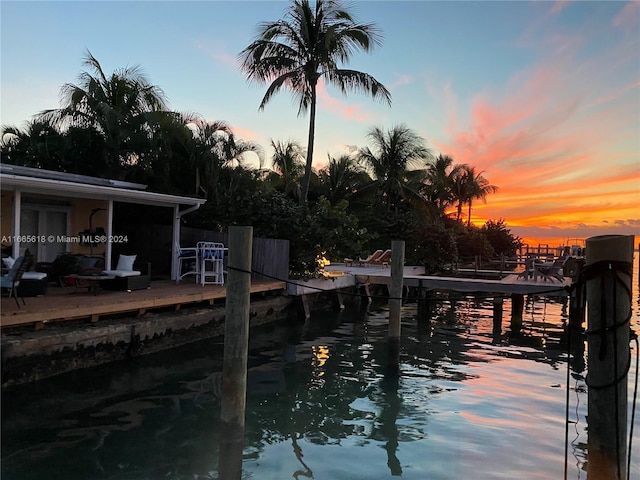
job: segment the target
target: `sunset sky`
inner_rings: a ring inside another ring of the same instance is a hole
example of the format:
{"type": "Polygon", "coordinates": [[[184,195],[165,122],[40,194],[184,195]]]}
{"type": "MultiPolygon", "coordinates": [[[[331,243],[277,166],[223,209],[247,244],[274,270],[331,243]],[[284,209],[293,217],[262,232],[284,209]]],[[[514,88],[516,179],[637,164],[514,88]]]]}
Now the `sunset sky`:
{"type": "MultiPolygon", "coordinates": [[[[351,146],[367,146],[366,132],[374,125],[387,129],[402,122],[423,136],[433,152],[451,155],[457,163],[473,164],[500,191],[474,207],[474,223],[503,218],[514,233],[533,241],[549,242],[605,234],[631,234],[640,235],[640,2],[539,2],[517,1],[501,2],[357,1],[349,3],[358,20],[377,24],[385,42],[371,53],[356,53],[347,67],[370,73],[389,88],[394,99],[391,108],[360,94],[343,95],[330,85],[321,85],[318,109],[315,164],[318,168],[327,162],[327,155],[339,156],[351,146]]],[[[77,80],[85,50],[90,50],[108,73],[123,66],[141,65],[150,81],[163,89],[173,110],[199,113],[207,119],[228,121],[240,138],[254,141],[267,148],[271,140],[296,140],[306,146],[307,117],[297,118],[297,108],[289,92],[282,92],[261,111],[257,111],[266,87],[247,83],[237,66],[237,54],[253,40],[258,22],[281,19],[288,2],[171,1],[45,2],[1,1],[1,125],[23,126],[38,111],[57,107],[60,86],[77,80]]]]}

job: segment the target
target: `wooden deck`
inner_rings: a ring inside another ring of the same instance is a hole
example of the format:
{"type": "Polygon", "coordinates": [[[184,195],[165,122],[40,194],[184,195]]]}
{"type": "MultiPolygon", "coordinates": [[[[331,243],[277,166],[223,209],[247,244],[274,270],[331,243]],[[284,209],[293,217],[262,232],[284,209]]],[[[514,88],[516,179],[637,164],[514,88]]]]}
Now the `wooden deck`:
{"type": "MultiPolygon", "coordinates": [[[[212,304],[227,297],[225,286],[211,285],[202,286],[186,281],[179,284],[168,281],[153,281],[150,289],[127,292],[110,291],[98,289],[96,293],[90,292],[85,288],[77,290],[73,287],[48,287],[47,295],[39,297],[25,297],[26,306],[21,303],[18,309],[13,298],[3,297],[0,302],[0,328],[34,325],[37,329],[47,323],[79,319],[90,319],[93,323],[103,316],[130,313],[140,316],[150,309],[169,308],[179,310],[183,305],[205,303],[212,304]]],[[[271,281],[252,281],[250,293],[261,293],[273,291],[283,291],[286,287],[285,282],[271,281]]]]}

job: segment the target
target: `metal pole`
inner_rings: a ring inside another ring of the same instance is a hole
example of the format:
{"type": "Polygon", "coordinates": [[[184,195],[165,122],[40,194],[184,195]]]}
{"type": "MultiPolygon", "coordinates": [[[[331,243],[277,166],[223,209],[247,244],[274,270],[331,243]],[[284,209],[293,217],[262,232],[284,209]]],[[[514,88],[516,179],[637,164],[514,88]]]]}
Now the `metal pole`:
{"type": "Polygon", "coordinates": [[[249,328],[252,246],[253,228],[244,226],[231,226],[229,230],[229,253],[228,280],[226,288],[225,327],[221,411],[221,431],[223,432],[220,443],[219,478],[227,480],[240,480],[242,475],[242,456],[244,437],[248,346],[249,328]]]}
{"type": "Polygon", "coordinates": [[[586,273],[586,282],[588,331],[588,472],[588,480],[621,480],[626,478],[627,439],[627,372],[630,360],[629,337],[629,327],[631,268],[624,269],[632,263],[634,236],[595,236],[587,240],[586,273]]]}

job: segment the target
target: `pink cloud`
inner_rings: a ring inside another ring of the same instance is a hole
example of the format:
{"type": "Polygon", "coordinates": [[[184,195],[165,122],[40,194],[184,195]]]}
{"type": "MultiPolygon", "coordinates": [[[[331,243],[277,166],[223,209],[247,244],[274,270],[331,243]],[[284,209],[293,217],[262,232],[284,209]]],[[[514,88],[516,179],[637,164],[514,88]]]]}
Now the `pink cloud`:
{"type": "Polygon", "coordinates": [[[323,81],[318,82],[317,90],[318,106],[322,109],[330,112],[342,118],[362,123],[368,123],[372,121],[373,115],[360,107],[356,105],[350,104],[330,96],[327,91],[323,81]]]}
{"type": "Polygon", "coordinates": [[[196,40],[195,45],[199,50],[203,51],[206,55],[217,63],[221,64],[239,71],[238,69],[239,65],[238,61],[236,57],[223,50],[220,45],[217,44],[213,47],[200,40],[196,40]]]}
{"type": "Polygon", "coordinates": [[[241,128],[243,127],[232,126],[231,128],[235,136],[245,140],[255,140],[259,137],[258,136],[256,132],[252,130],[241,128]]]}
{"type": "Polygon", "coordinates": [[[552,1],[551,7],[549,10],[549,14],[554,16],[559,14],[568,7],[569,7],[572,2],[568,0],[557,0],[553,2],[552,1]]]}
{"type": "Polygon", "coordinates": [[[396,75],[396,80],[392,83],[387,87],[391,90],[395,88],[413,83],[413,77],[409,75],[401,74],[403,75],[396,75]]]}
{"type": "Polygon", "coordinates": [[[637,29],[640,24],[640,2],[633,0],[627,3],[620,11],[617,16],[613,19],[612,24],[613,26],[631,30],[632,29],[637,29]]]}

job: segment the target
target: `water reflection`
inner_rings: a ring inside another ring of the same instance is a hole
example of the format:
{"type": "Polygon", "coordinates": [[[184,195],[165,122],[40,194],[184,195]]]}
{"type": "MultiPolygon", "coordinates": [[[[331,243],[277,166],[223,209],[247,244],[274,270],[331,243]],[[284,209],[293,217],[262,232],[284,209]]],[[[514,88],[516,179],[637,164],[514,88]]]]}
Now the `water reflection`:
{"type": "MultiPolygon", "coordinates": [[[[406,305],[402,312],[402,336],[398,346],[398,369],[389,369],[389,357],[394,355],[387,340],[387,306],[372,303],[368,308],[314,316],[305,323],[268,326],[252,332],[247,386],[248,395],[243,455],[243,478],[267,479],[306,478],[375,479],[399,476],[410,479],[505,478],[560,478],[563,473],[567,345],[571,343],[570,434],[571,478],[583,478],[586,459],[586,397],[583,331],[568,331],[567,306],[559,299],[530,296],[525,299],[521,327],[512,330],[507,322],[497,335],[493,327],[493,304],[489,298],[440,296],[431,303],[431,321],[416,322],[416,305],[406,305]]],[[[2,405],[2,479],[216,479],[221,441],[230,433],[221,430],[219,411],[221,346],[208,341],[190,347],[107,367],[84,371],[4,393],[2,405]]],[[[634,442],[632,474],[640,474],[638,442],[634,442]]],[[[503,316],[509,319],[511,302],[505,300],[503,316]]]]}

